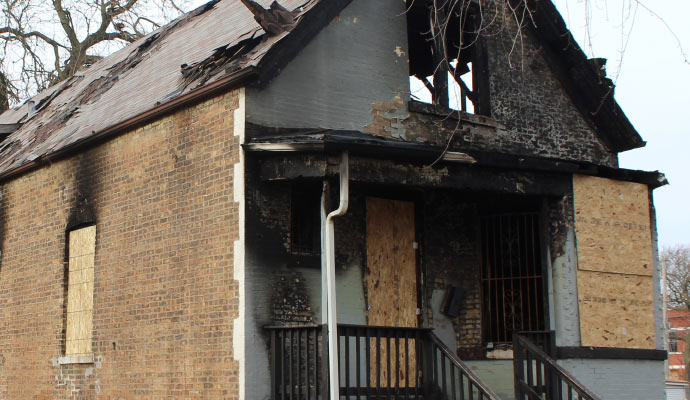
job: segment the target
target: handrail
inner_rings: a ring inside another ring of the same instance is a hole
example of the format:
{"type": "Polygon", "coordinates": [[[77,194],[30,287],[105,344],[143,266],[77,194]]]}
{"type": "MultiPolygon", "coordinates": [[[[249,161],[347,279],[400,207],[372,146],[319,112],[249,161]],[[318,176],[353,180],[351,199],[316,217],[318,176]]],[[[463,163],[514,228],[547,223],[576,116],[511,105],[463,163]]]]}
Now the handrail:
{"type": "Polygon", "coordinates": [[[573,391],[578,400],[600,400],[598,396],[589,390],[541,349],[523,335],[515,333],[513,339],[515,383],[515,395],[517,400],[552,400],[573,399],[573,391]]]}
{"type": "MultiPolygon", "coordinates": [[[[463,389],[465,379],[468,384],[467,389],[469,398],[474,400],[474,388],[476,388],[477,394],[477,400],[500,400],[500,397],[493,392],[490,388],[483,383],[477,375],[473,373],[467,365],[437,337],[433,332],[429,332],[429,337],[432,344],[444,356],[452,363],[450,367],[450,381],[446,382],[448,377],[443,377],[440,386],[444,395],[450,395],[452,400],[457,399],[455,388],[456,382],[458,383],[460,392],[458,392],[460,399],[464,399],[465,393],[463,389]],[[456,381],[454,369],[458,368],[458,380],[456,381]],[[451,388],[447,387],[449,383],[451,388]],[[446,392],[450,389],[450,393],[446,392]]],[[[443,360],[441,370],[445,372],[445,363],[443,360]]],[[[435,351],[431,354],[435,355],[435,351]]],[[[432,370],[437,372],[437,369],[432,370]]]]}

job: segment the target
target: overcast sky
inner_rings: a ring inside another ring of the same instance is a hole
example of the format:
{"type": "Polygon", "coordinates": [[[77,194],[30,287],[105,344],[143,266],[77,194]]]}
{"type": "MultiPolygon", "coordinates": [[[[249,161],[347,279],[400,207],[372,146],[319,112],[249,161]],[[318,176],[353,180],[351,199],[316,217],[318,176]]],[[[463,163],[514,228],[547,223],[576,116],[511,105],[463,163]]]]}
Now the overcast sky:
{"type": "Polygon", "coordinates": [[[645,148],[625,152],[620,155],[620,167],[633,169],[658,170],[665,173],[671,184],[654,191],[660,246],[690,245],[690,175],[687,170],[690,165],[690,138],[688,134],[688,122],[690,118],[690,69],[676,40],[666,27],[665,22],[678,38],[686,55],[690,50],[690,25],[687,21],[690,14],[690,0],[647,0],[640,3],[654,11],[663,21],[653,16],[634,0],[589,0],[590,12],[586,13],[584,0],[554,0],[557,6],[580,45],[590,56],[603,57],[609,60],[607,67],[608,75],[617,82],[615,97],[647,144],[645,148]],[[625,49],[621,63],[621,49],[625,49]]]}

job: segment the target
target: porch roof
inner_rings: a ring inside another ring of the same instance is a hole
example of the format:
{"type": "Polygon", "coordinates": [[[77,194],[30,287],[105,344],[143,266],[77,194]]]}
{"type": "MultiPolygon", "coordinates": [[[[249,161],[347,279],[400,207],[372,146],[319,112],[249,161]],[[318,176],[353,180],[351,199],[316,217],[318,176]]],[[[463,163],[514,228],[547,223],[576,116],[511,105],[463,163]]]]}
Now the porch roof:
{"type": "Polygon", "coordinates": [[[397,160],[405,160],[430,164],[436,161],[443,164],[458,163],[479,167],[499,168],[505,170],[542,171],[551,173],[582,174],[645,184],[654,189],[669,183],[664,174],[658,171],[645,171],[605,166],[586,161],[577,161],[543,157],[518,155],[491,151],[474,150],[450,151],[442,146],[406,141],[373,135],[355,131],[318,129],[306,130],[285,129],[271,132],[271,135],[254,137],[242,146],[248,151],[255,153],[335,153],[346,150],[355,155],[377,158],[387,158],[397,160]]]}

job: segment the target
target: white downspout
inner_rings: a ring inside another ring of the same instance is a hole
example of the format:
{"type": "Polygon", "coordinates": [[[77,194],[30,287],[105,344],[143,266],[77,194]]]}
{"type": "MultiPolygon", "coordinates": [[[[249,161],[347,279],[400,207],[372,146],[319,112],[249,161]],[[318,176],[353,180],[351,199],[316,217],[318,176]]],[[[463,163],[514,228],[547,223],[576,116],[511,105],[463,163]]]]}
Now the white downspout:
{"type": "Polygon", "coordinates": [[[328,181],[324,180],[323,184],[320,208],[321,236],[320,234],[321,244],[321,324],[326,324],[328,319],[328,299],[327,295],[328,291],[328,283],[326,269],[327,269],[328,257],[327,252],[326,225],[327,211],[326,207],[327,201],[328,181]]]}
{"type": "MultiPolygon", "coordinates": [[[[339,392],[338,349],[336,299],[335,270],[334,218],[344,215],[348,209],[349,189],[349,164],[347,151],[344,151],[341,156],[340,167],[340,196],[339,207],[327,215],[325,219],[326,270],[327,313],[328,341],[330,397],[331,400],[339,400],[339,392]]],[[[325,213],[325,194],[322,198],[322,218],[325,213]]]]}

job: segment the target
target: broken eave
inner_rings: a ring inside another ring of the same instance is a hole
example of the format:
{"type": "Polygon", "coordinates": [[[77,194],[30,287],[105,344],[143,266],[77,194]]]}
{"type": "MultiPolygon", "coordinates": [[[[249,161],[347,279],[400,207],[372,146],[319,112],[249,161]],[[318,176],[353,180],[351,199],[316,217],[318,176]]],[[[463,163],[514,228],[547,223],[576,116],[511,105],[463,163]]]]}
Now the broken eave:
{"type": "Polygon", "coordinates": [[[480,167],[507,170],[516,170],[570,174],[582,174],[645,184],[654,189],[669,183],[663,174],[657,171],[653,172],[603,166],[589,162],[565,160],[541,157],[529,157],[497,152],[468,150],[460,152],[456,151],[444,153],[444,147],[389,139],[354,131],[313,130],[299,133],[292,130],[283,135],[255,137],[242,146],[247,152],[262,155],[286,153],[312,153],[337,154],[344,150],[349,151],[351,155],[430,164],[437,160],[442,164],[463,164],[470,168],[480,167]]]}
{"type": "Polygon", "coordinates": [[[614,98],[614,84],[610,79],[603,77],[598,63],[588,59],[573,37],[555,6],[550,0],[529,0],[528,5],[531,10],[534,24],[530,24],[530,29],[539,39],[543,46],[541,52],[580,112],[610,151],[619,152],[644,147],[646,143],[639,134],[614,98]]]}

